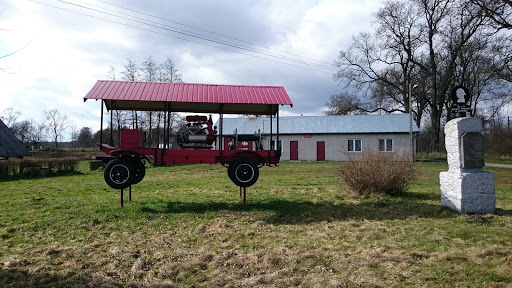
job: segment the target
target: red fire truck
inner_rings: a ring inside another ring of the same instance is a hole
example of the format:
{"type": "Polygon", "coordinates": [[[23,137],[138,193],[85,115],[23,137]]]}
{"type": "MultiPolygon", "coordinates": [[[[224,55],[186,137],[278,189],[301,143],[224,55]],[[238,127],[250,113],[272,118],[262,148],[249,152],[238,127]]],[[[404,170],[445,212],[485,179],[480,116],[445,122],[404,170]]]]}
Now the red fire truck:
{"type": "Polygon", "coordinates": [[[99,158],[105,162],[104,179],[109,186],[115,189],[124,189],[140,182],[145,177],[145,162],[149,161],[153,164],[174,164],[197,163],[214,164],[219,163],[226,167],[228,176],[237,186],[245,188],[254,184],[258,179],[260,166],[278,166],[282,149],[272,143],[279,143],[279,105],[293,105],[284,87],[268,86],[218,85],[206,84],[147,82],[115,81],[99,80],[84,98],[84,101],[92,99],[101,101],[101,129],[103,133],[104,107],[109,111],[118,110],[141,111],[164,111],[164,141],[157,147],[150,147],[144,140],[144,132],[137,129],[121,129],[120,147],[113,147],[103,143],[103,136],[100,137],[100,149],[109,156],[99,158]],[[252,135],[237,135],[236,130],[225,134],[223,130],[223,118],[225,114],[266,115],[276,118],[276,127],[270,127],[270,133],[266,135],[259,133],[252,135]],[[201,115],[189,115],[185,117],[187,124],[174,136],[180,148],[171,147],[170,112],[210,114],[209,117],[201,115]],[[238,149],[237,141],[253,142],[252,150],[238,149]],[[223,135],[234,132],[229,146],[224,143],[223,135]],[[212,114],[219,114],[219,127],[213,127],[212,114]]]}

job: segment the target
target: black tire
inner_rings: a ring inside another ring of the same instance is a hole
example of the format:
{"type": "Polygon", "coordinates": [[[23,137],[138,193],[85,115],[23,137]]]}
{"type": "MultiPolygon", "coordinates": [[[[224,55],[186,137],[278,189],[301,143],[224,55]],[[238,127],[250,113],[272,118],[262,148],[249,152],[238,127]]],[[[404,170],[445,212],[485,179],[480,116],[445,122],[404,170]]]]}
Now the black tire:
{"type": "Polygon", "coordinates": [[[135,168],[132,162],[127,159],[123,158],[118,158],[109,162],[105,168],[104,173],[104,178],[106,183],[111,187],[115,189],[123,189],[129,187],[132,183],[135,176],[135,168]]]}
{"type": "Polygon", "coordinates": [[[236,185],[240,187],[249,187],[256,183],[258,179],[259,175],[259,170],[256,164],[252,161],[248,159],[240,159],[231,164],[228,170],[228,175],[232,182],[236,185]]]}
{"type": "Polygon", "coordinates": [[[234,172],[232,171],[234,167],[233,163],[230,163],[228,167],[227,168],[227,173],[230,180],[234,183],[235,183],[234,176],[234,172]]]}
{"type": "Polygon", "coordinates": [[[137,159],[132,162],[134,166],[135,172],[134,171],[134,176],[131,182],[132,185],[137,184],[142,181],[145,176],[145,172],[146,170],[144,161],[137,159]]]}

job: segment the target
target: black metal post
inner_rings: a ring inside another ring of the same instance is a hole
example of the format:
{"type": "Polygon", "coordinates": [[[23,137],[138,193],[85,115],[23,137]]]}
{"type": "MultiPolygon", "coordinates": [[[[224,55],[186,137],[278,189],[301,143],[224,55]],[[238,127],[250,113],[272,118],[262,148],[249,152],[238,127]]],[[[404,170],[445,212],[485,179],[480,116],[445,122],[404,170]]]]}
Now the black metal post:
{"type": "Polygon", "coordinates": [[[166,149],[167,149],[167,115],[167,104],[168,103],[164,102],[164,116],[163,139],[163,148],[166,149]]]}
{"type": "Polygon", "coordinates": [[[223,134],[223,104],[220,104],[220,108],[219,129],[220,133],[219,138],[219,143],[220,155],[222,159],[224,147],[223,134]]]}
{"type": "Polygon", "coordinates": [[[242,204],[246,204],[246,187],[239,187],[239,195],[240,201],[242,204]]]}
{"type": "MultiPolygon", "coordinates": [[[[270,143],[272,146],[273,140],[273,121],[272,114],[270,114],[270,143]]],[[[269,147],[271,148],[268,150],[272,150],[273,147],[269,147]]],[[[275,143],[274,144],[275,146],[275,143]]]]}
{"type": "Polygon", "coordinates": [[[114,146],[113,139],[113,111],[115,110],[111,109],[110,112],[110,145],[113,146],[114,146]]]}
{"type": "MultiPolygon", "coordinates": [[[[279,106],[277,106],[277,112],[276,110],[277,115],[276,124],[277,125],[276,130],[276,149],[275,154],[274,154],[276,158],[276,163],[279,156],[280,159],[281,153],[281,147],[279,137],[279,106]]],[[[277,166],[277,162],[275,165],[277,166]]]]}
{"type": "Polygon", "coordinates": [[[103,113],[104,115],[103,106],[103,100],[101,100],[101,109],[100,126],[100,143],[99,147],[100,151],[101,151],[103,139],[103,113]]]}
{"type": "Polygon", "coordinates": [[[167,103],[167,138],[167,149],[170,149],[170,137],[172,128],[171,125],[171,104],[169,103],[167,103]]]}
{"type": "Polygon", "coordinates": [[[277,142],[276,146],[276,150],[280,149],[279,148],[279,106],[277,106],[277,110],[276,115],[277,113],[276,126],[277,124],[276,130],[277,128],[276,134],[276,138],[277,138],[276,142],[277,142]]]}

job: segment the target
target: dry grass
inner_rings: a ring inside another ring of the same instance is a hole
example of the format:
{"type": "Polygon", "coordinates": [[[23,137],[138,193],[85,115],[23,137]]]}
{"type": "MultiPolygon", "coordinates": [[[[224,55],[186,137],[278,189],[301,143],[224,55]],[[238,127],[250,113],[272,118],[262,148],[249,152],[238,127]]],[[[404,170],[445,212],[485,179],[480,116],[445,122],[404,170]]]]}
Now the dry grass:
{"type": "Polygon", "coordinates": [[[101,171],[86,172],[82,175],[0,182],[0,287],[332,287],[445,286],[466,287],[506,287],[511,284],[512,249],[508,242],[512,224],[512,187],[505,169],[494,169],[498,190],[498,209],[496,215],[471,216],[462,215],[440,206],[438,186],[435,182],[439,172],[447,169],[444,164],[421,163],[419,176],[405,195],[394,197],[355,199],[339,193],[337,176],[339,163],[285,163],[279,168],[262,168],[259,182],[248,190],[248,205],[238,204],[238,191],[227,178],[225,169],[219,166],[198,165],[148,168],[147,178],[134,188],[133,201],[120,208],[118,202],[118,194],[103,183],[101,171]]]}
{"type": "Polygon", "coordinates": [[[380,153],[366,153],[357,159],[353,159],[341,166],[340,171],[340,176],[350,188],[354,196],[365,197],[373,195],[379,195],[386,194],[393,195],[402,194],[406,192],[414,179],[415,173],[415,168],[414,164],[403,157],[396,156],[395,154],[380,153]]]}

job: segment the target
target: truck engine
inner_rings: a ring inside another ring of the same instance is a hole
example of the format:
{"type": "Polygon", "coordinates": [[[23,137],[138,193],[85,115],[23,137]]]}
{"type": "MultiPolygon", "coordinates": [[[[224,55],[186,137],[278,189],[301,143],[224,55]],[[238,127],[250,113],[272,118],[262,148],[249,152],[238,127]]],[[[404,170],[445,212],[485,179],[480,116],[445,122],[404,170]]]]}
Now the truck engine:
{"type": "Polygon", "coordinates": [[[217,127],[213,127],[213,122],[210,114],[209,118],[205,117],[207,116],[194,115],[190,115],[185,118],[187,124],[179,130],[176,139],[180,147],[185,148],[204,149],[211,148],[213,143],[216,141],[217,127]]]}

